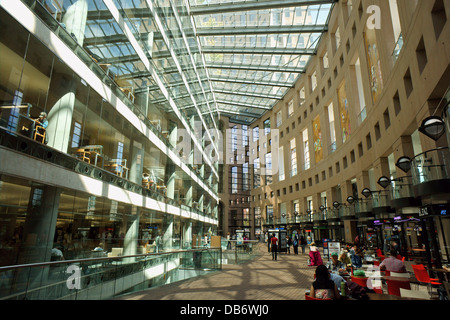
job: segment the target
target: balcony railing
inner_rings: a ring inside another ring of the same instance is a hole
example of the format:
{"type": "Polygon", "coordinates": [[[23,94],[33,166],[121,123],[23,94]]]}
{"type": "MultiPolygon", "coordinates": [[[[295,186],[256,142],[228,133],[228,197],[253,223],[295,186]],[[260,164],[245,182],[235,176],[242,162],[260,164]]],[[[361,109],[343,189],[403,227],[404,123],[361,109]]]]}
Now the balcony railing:
{"type": "Polygon", "coordinates": [[[392,55],[395,63],[398,58],[403,46],[403,36],[404,35],[400,34],[395,47],[392,55]]]}
{"type": "Polygon", "coordinates": [[[355,210],[353,206],[341,206],[339,209],[339,217],[342,218],[354,218],[355,216],[355,210]]]}
{"type": "Polygon", "coordinates": [[[202,248],[196,249],[162,253],[93,258],[78,260],[69,260],[0,267],[0,277],[2,284],[0,291],[0,299],[5,300],[108,300],[127,292],[137,291],[163,285],[168,282],[179,281],[221,269],[221,248],[202,248]]]}
{"type": "Polygon", "coordinates": [[[372,210],[372,201],[368,200],[361,199],[357,201],[356,201],[354,205],[355,207],[355,213],[362,213],[371,212],[372,210]]]}
{"type": "Polygon", "coordinates": [[[396,200],[397,199],[414,197],[414,195],[411,182],[411,176],[407,176],[405,177],[397,178],[398,181],[395,181],[391,182],[391,196],[392,200],[396,200]]]}
{"type": "Polygon", "coordinates": [[[448,147],[446,148],[439,148],[427,151],[420,154],[416,156],[411,160],[412,182],[413,186],[432,181],[447,179],[449,179],[450,175],[450,152],[448,147]]]}
{"type": "Polygon", "coordinates": [[[373,192],[372,195],[372,207],[374,208],[385,207],[389,207],[390,205],[390,199],[391,201],[390,194],[386,191],[381,191],[377,192],[373,192]]]}

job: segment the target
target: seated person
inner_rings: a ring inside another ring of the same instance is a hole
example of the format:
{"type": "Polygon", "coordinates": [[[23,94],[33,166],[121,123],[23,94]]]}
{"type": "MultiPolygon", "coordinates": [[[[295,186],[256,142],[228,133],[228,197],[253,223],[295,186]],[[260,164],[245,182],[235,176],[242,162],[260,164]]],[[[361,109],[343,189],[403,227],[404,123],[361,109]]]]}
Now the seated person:
{"type": "Polygon", "coordinates": [[[330,273],[325,265],[321,265],[316,268],[315,273],[316,277],[314,282],[312,283],[310,291],[310,296],[315,298],[324,299],[340,299],[340,295],[338,291],[337,287],[334,281],[330,279],[330,273]]]}
{"type": "Polygon", "coordinates": [[[309,266],[318,266],[323,264],[323,261],[321,257],[320,252],[317,247],[316,247],[314,242],[313,241],[310,245],[310,250],[309,254],[310,260],[309,266]]]}
{"type": "Polygon", "coordinates": [[[404,264],[401,260],[396,257],[397,252],[397,248],[391,248],[390,255],[389,257],[384,259],[380,264],[380,270],[383,271],[387,270],[388,271],[393,272],[404,273],[406,272],[406,268],[404,264]]]}
{"type": "Polygon", "coordinates": [[[361,268],[362,266],[362,251],[358,248],[356,246],[352,252],[351,257],[352,265],[357,268],[361,268]]]}
{"type": "Polygon", "coordinates": [[[338,273],[342,273],[346,271],[346,265],[339,260],[338,259],[338,254],[337,252],[333,252],[332,254],[331,252],[331,260],[328,261],[326,266],[329,272],[338,273]]]}
{"type": "MultiPolygon", "coordinates": [[[[47,113],[45,112],[41,112],[38,118],[33,120],[36,122],[36,125],[43,127],[35,129],[37,130],[39,134],[44,134],[45,131],[48,126],[47,113]]],[[[47,144],[47,136],[46,134],[44,143],[47,144]]]]}
{"type": "Polygon", "coordinates": [[[341,251],[341,252],[338,259],[341,262],[348,268],[351,267],[352,263],[352,262],[347,252],[345,251],[341,251]]]}
{"type": "Polygon", "coordinates": [[[331,273],[330,274],[330,278],[335,284],[339,292],[341,292],[341,284],[342,282],[346,283],[346,280],[341,276],[337,274],[331,273]]]}

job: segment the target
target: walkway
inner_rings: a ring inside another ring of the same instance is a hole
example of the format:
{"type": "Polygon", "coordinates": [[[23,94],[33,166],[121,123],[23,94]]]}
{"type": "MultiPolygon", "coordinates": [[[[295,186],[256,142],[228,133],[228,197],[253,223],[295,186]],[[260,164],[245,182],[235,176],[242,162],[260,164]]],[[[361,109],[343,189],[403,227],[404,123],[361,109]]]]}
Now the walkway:
{"type": "Polygon", "coordinates": [[[277,261],[273,261],[271,255],[267,251],[267,245],[259,244],[257,249],[261,252],[261,256],[249,262],[239,265],[223,265],[222,271],[199,277],[170,284],[122,296],[117,300],[304,300],[305,290],[310,288],[313,278],[315,267],[307,267],[308,254],[300,254],[295,256],[292,249],[291,254],[279,253],[277,261]]]}

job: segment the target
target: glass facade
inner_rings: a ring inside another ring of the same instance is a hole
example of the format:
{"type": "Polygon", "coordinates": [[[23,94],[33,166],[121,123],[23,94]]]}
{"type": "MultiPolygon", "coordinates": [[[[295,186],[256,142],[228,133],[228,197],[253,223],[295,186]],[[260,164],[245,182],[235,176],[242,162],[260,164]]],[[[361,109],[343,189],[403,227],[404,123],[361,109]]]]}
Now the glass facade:
{"type": "Polygon", "coordinates": [[[189,248],[197,245],[193,240],[206,234],[216,234],[218,222],[218,165],[205,150],[217,148],[217,141],[212,139],[216,129],[216,117],[208,112],[211,93],[205,78],[205,68],[197,65],[201,59],[190,51],[197,48],[185,14],[179,14],[177,9],[153,2],[150,9],[147,2],[78,0],[48,1],[1,2],[0,19],[3,30],[0,34],[0,127],[1,131],[0,202],[2,257],[1,265],[50,261],[52,248],[61,248],[65,258],[72,259],[91,257],[95,248],[101,246],[106,252],[118,247],[121,252],[130,254],[189,248]],[[25,151],[15,145],[16,140],[54,155],[57,164],[67,168],[73,163],[72,175],[62,176],[58,174],[60,167],[52,171],[51,164],[36,160],[27,167],[18,168],[16,175],[5,168],[15,160],[15,151],[25,151]],[[49,125],[42,129],[36,120],[44,111],[49,125]],[[47,177],[33,176],[32,171],[47,172],[47,177]],[[25,15],[32,17],[29,22],[21,18],[25,15]],[[190,33],[189,39],[182,33],[190,33]],[[184,148],[178,148],[181,140],[184,148]]]}

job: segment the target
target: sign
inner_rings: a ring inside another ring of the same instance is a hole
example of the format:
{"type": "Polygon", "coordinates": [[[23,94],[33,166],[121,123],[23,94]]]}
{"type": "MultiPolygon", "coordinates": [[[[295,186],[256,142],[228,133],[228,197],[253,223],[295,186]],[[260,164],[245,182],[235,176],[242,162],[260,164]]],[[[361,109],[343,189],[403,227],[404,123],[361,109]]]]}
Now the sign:
{"type": "Polygon", "coordinates": [[[339,254],[341,250],[340,246],[340,242],[330,241],[326,243],[328,243],[328,257],[329,261],[331,258],[331,254],[335,252],[339,255],[339,254]]]}

